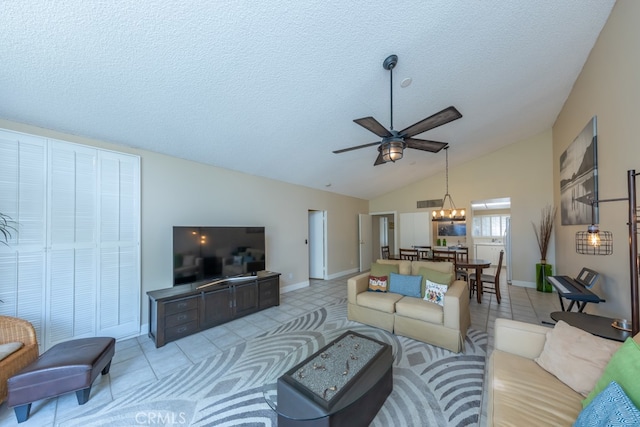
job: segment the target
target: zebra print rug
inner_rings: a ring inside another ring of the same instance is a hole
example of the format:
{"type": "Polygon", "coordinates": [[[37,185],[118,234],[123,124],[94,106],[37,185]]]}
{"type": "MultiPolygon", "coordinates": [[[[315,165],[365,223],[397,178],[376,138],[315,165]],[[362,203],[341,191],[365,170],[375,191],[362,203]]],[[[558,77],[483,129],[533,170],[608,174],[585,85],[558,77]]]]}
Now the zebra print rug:
{"type": "Polygon", "coordinates": [[[204,426],[277,426],[277,415],[265,401],[263,385],[284,372],[287,356],[302,346],[308,346],[311,355],[348,329],[390,344],[394,353],[393,376],[393,390],[371,425],[383,427],[394,425],[413,426],[458,426],[479,425],[487,338],[486,332],[469,330],[465,344],[465,352],[458,354],[355,322],[346,319],[346,299],[310,313],[190,367],[132,391],[126,396],[60,424],[66,427],[95,425],[126,426],[145,424],[204,426]],[[154,414],[155,420],[149,420],[146,414],[154,414]]]}

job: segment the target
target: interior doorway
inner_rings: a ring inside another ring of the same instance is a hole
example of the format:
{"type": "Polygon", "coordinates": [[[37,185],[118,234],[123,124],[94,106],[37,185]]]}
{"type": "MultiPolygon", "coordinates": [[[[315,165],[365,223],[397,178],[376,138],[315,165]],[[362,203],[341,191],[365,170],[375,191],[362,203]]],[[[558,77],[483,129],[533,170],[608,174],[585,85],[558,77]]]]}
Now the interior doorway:
{"type": "Polygon", "coordinates": [[[308,210],[308,242],[309,274],[309,279],[326,279],[326,237],[327,233],[326,228],[326,211],[308,210]]]}
{"type": "Polygon", "coordinates": [[[503,270],[506,272],[506,282],[511,285],[512,279],[512,247],[513,243],[511,229],[511,202],[510,197],[497,198],[471,201],[471,208],[472,219],[471,230],[471,245],[473,245],[473,253],[476,258],[489,259],[494,267],[497,263],[499,258],[499,251],[504,250],[503,270]]]}

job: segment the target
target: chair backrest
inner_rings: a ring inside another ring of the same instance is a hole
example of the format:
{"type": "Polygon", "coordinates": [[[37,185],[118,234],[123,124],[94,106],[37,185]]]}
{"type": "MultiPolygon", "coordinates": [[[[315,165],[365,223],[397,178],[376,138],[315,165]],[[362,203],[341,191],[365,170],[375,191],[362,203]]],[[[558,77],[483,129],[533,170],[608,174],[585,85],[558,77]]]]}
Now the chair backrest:
{"type": "Polygon", "coordinates": [[[503,261],[504,254],[504,250],[501,250],[499,256],[499,260],[497,268],[495,272],[495,277],[494,282],[496,286],[499,286],[499,279],[503,261]]]}
{"type": "Polygon", "coordinates": [[[399,255],[401,260],[406,260],[417,261],[419,258],[418,250],[414,249],[401,249],[403,248],[399,249],[399,255]]]}
{"type": "Polygon", "coordinates": [[[389,246],[381,246],[381,258],[384,259],[389,259],[390,255],[390,250],[389,246]]]}
{"type": "Polygon", "coordinates": [[[452,251],[446,250],[441,250],[435,249],[434,248],[433,253],[434,260],[445,261],[449,261],[454,262],[456,259],[456,253],[452,251]]]}
{"type": "Polygon", "coordinates": [[[456,254],[456,260],[458,261],[467,262],[468,260],[468,248],[464,247],[466,248],[461,248],[457,249],[456,254]]]}

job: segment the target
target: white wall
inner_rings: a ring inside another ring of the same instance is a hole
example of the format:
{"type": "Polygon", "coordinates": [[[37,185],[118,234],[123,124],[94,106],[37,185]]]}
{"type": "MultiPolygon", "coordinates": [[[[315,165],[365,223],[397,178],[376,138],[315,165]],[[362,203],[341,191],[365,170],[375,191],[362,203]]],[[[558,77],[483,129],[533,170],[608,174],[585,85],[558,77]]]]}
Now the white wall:
{"type": "MultiPolygon", "coordinates": [[[[599,198],[604,199],[627,197],[626,170],[633,169],[640,173],[640,143],[638,133],[638,119],[640,112],[640,29],[637,23],[640,13],[640,1],[619,0],[616,4],[568,98],[553,128],[554,191],[556,203],[560,202],[559,173],[559,158],[594,114],[598,116],[598,156],[599,198]]],[[[627,202],[612,202],[600,205],[600,230],[612,231],[614,240],[613,256],[580,255],[575,252],[574,238],[576,231],[586,231],[586,226],[561,226],[557,219],[557,266],[564,272],[575,274],[585,265],[600,272],[602,277],[595,290],[607,303],[597,305],[589,304],[586,311],[616,318],[621,317],[631,319],[628,252],[627,202]]]]}
{"type": "Polygon", "coordinates": [[[148,314],[147,291],[172,286],[172,225],[227,225],[266,226],[267,269],[281,273],[281,287],[294,287],[308,284],[308,248],[304,240],[308,238],[308,210],[327,210],[328,244],[327,274],[331,277],[358,271],[358,213],[368,213],[368,201],[249,175],[155,153],[116,145],[8,121],[0,119],[0,128],[2,128],[135,154],[141,156],[142,263],[141,318],[143,324],[147,322],[148,314]]]}
{"type": "MultiPolygon", "coordinates": [[[[531,221],[538,222],[542,208],[548,204],[553,204],[552,134],[549,130],[526,140],[520,141],[456,167],[449,167],[449,192],[453,197],[457,208],[464,208],[470,213],[470,201],[476,200],[506,197],[511,197],[511,209],[513,245],[512,250],[513,283],[519,285],[532,286],[535,281],[535,263],[539,262],[540,256],[531,221]]],[[[445,190],[445,174],[443,172],[370,201],[369,210],[373,212],[395,209],[400,213],[426,211],[416,208],[416,201],[442,198],[445,190]]],[[[555,260],[554,239],[552,239],[547,258],[549,263],[554,264],[555,260]]],[[[471,229],[469,228],[468,242],[470,241],[471,229]]],[[[468,227],[471,222],[468,217],[468,227]]]]}

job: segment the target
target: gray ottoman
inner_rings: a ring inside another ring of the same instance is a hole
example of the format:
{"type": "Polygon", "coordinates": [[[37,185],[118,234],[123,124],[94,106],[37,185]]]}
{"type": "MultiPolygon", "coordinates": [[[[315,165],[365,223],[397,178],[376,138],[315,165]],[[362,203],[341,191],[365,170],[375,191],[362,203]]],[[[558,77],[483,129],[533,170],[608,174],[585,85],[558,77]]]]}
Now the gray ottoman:
{"type": "Polygon", "coordinates": [[[96,337],[73,340],[55,345],[43,354],[36,360],[8,380],[8,396],[7,403],[9,407],[13,407],[19,423],[28,419],[32,402],[42,399],[58,396],[75,390],[78,402],[81,406],[88,401],[92,384],[99,373],[107,374],[110,368],[111,360],[115,352],[115,339],[110,337],[96,337]]]}

